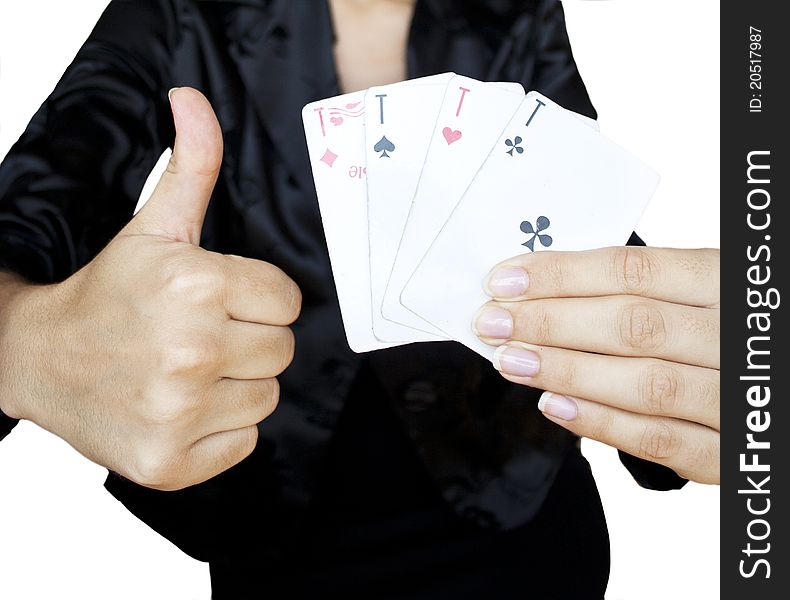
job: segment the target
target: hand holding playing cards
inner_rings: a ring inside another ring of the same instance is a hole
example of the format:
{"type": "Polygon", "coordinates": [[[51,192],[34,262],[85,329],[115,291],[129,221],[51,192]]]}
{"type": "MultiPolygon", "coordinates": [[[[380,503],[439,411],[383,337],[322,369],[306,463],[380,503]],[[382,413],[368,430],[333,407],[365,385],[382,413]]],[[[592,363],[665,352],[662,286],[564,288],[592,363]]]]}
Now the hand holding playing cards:
{"type": "Polygon", "coordinates": [[[358,353],[410,342],[452,338],[493,361],[509,380],[556,392],[544,396],[540,407],[554,421],[575,432],[669,466],[685,477],[705,482],[718,482],[719,446],[719,317],[718,252],[624,248],[581,252],[586,249],[615,246],[627,240],[660,181],[656,171],[600,133],[596,122],[564,109],[538,92],[446,74],[309,103],[303,110],[303,118],[328,246],[349,346],[358,353]],[[489,295],[496,298],[475,322],[478,335],[470,326],[469,317],[487,298],[479,283],[493,265],[525,248],[531,253],[502,263],[505,269],[489,281],[489,295]]]}
{"type": "Polygon", "coordinates": [[[179,489],[208,479],[244,459],[257,445],[257,424],[273,411],[280,395],[275,377],[290,364],[294,348],[293,334],[287,327],[298,315],[301,299],[299,289],[281,270],[263,262],[208,252],[197,245],[206,211],[222,160],[222,138],[219,125],[205,97],[185,87],[171,94],[177,137],[171,162],[148,203],[90,264],[60,285],[27,288],[15,296],[4,324],[19,334],[0,337],[0,355],[17,357],[4,363],[0,378],[0,395],[7,415],[30,420],[62,437],[85,456],[145,486],[165,490],[179,489]]]}
{"type": "Polygon", "coordinates": [[[486,290],[495,300],[485,305],[475,319],[475,331],[485,343],[498,346],[493,363],[507,380],[546,390],[538,406],[550,420],[583,437],[595,439],[642,458],[668,466],[685,478],[704,483],[719,482],[719,324],[719,251],[625,247],[578,252],[536,252],[516,257],[499,264],[486,280],[486,290]]]}

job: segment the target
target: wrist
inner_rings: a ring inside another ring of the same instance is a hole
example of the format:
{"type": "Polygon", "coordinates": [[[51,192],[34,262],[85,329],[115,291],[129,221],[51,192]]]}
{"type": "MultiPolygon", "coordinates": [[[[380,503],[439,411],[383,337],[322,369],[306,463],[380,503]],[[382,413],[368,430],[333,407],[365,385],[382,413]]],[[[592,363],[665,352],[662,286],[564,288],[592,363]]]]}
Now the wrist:
{"type": "Polygon", "coordinates": [[[41,346],[43,342],[42,326],[48,318],[48,299],[56,286],[40,286],[27,283],[20,278],[10,274],[0,273],[0,411],[12,419],[24,419],[33,420],[33,404],[36,396],[35,381],[41,346]]]}

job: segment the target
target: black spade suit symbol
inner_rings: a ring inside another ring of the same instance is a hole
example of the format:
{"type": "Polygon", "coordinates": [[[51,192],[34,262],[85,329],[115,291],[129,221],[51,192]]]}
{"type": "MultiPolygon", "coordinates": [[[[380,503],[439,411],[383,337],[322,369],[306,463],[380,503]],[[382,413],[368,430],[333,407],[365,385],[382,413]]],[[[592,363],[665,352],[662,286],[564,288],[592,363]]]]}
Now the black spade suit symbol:
{"type": "Polygon", "coordinates": [[[394,152],[396,146],[384,135],[379,142],[374,146],[374,151],[381,154],[379,158],[390,157],[390,153],[394,152]]]}

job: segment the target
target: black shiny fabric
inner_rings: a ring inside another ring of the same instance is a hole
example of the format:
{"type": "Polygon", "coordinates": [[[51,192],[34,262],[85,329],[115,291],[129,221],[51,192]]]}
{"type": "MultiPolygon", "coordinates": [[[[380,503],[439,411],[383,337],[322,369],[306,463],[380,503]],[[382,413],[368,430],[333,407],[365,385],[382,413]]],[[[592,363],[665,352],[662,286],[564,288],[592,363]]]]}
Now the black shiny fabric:
{"type": "MultiPolygon", "coordinates": [[[[299,116],[303,104],[339,93],[333,57],[333,30],[327,0],[114,0],[64,76],[0,167],[0,265],[39,283],[63,280],[89,261],[129,219],[147,175],[174,135],[166,92],[173,86],[194,86],[206,94],[217,113],[225,139],[224,163],[204,227],[202,245],[210,250],[252,257],[277,264],[301,286],[304,299],[302,315],[294,327],[297,351],[292,366],[280,377],[282,396],[277,412],[260,425],[259,446],[247,461],[204,484],[170,494],[141,488],[111,473],[106,487],[136,514],[191,555],[218,565],[241,561],[236,541],[241,530],[256,540],[256,558],[289,556],[303,541],[323,475],[341,475],[343,466],[329,462],[327,450],[354,381],[376,379],[367,401],[381,404],[409,441],[400,450],[413,453],[437,497],[463,524],[492,531],[521,529],[538,514],[567,456],[578,460],[577,439],[540,416],[536,408],[538,392],[506,382],[481,358],[456,343],[418,344],[357,356],[346,345],[299,116]]],[[[572,58],[560,3],[554,0],[466,2],[418,0],[406,55],[410,78],[449,71],[489,81],[516,81],[547,94],[570,110],[596,116],[572,58]]],[[[643,485],[660,489],[679,487],[684,482],[670,471],[632,459],[627,465],[643,485]]],[[[352,413],[344,441],[348,445],[370,425],[352,413]]],[[[363,486],[377,467],[355,474],[363,486]]],[[[14,423],[1,417],[0,438],[14,423]]],[[[585,488],[590,501],[598,502],[593,483],[585,488]]]]}
{"type": "Polygon", "coordinates": [[[314,599],[328,597],[424,600],[468,598],[469,599],[603,599],[609,571],[609,545],[602,506],[587,461],[577,452],[568,452],[540,510],[528,523],[505,531],[481,527],[454,512],[436,491],[435,484],[388,404],[369,401],[381,384],[371,372],[363,370],[353,385],[327,453],[326,467],[321,476],[298,551],[292,554],[294,560],[278,561],[275,569],[263,564],[259,555],[211,562],[211,572],[214,600],[273,597],[314,599]],[[250,581],[266,582],[251,588],[250,581]]]}

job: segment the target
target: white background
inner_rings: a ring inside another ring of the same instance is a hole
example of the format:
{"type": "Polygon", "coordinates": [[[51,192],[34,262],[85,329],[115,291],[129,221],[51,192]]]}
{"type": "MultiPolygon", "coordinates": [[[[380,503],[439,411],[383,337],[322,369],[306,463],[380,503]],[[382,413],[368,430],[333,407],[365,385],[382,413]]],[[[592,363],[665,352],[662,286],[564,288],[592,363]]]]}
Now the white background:
{"type": "MultiPolygon", "coordinates": [[[[719,246],[719,3],[714,0],[617,0],[610,2],[565,2],[568,27],[579,67],[598,110],[602,132],[643,158],[663,175],[661,188],[637,229],[652,245],[691,247],[719,246]]],[[[39,599],[209,599],[210,587],[207,565],[194,561],[129,514],[102,486],[106,471],[84,459],[62,441],[24,422],[0,446],[0,596],[8,600],[39,599]]],[[[680,492],[660,493],[642,490],[631,480],[612,449],[585,440],[583,450],[593,465],[608,519],[612,544],[612,570],[607,600],[710,599],[719,598],[719,488],[689,484],[680,492]]],[[[107,3],[103,0],[28,0],[24,2],[0,1],[0,157],[14,143],[37,107],[50,92],[107,3]]]]}

